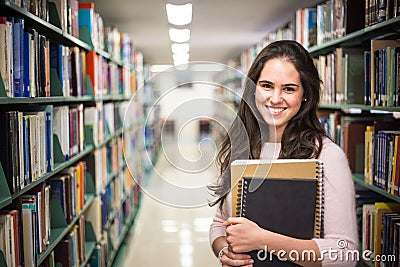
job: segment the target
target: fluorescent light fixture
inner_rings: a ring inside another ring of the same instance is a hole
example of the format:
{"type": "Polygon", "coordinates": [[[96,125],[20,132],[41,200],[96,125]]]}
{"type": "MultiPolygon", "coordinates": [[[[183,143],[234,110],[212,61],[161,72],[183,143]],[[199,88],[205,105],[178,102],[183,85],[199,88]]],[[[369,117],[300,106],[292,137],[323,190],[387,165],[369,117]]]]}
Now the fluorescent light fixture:
{"type": "Polygon", "coordinates": [[[173,57],[174,62],[188,62],[189,58],[189,53],[185,53],[187,54],[174,54],[172,55],[173,57]]]}
{"type": "Polygon", "coordinates": [[[170,28],[169,31],[169,35],[172,42],[180,43],[184,43],[189,41],[190,39],[190,30],[188,29],[182,29],[170,28]]]}
{"type": "Polygon", "coordinates": [[[150,67],[150,71],[154,73],[169,71],[170,71],[174,70],[172,69],[172,65],[153,65],[151,66],[150,67]]]}
{"type": "Polygon", "coordinates": [[[168,22],[171,24],[179,26],[187,25],[187,24],[191,23],[192,19],[192,5],[193,4],[189,3],[182,5],[175,5],[168,3],[167,2],[166,7],[168,22]]]}
{"type": "Polygon", "coordinates": [[[189,53],[190,47],[188,43],[173,43],[171,46],[172,53],[175,54],[184,54],[189,53]]]}

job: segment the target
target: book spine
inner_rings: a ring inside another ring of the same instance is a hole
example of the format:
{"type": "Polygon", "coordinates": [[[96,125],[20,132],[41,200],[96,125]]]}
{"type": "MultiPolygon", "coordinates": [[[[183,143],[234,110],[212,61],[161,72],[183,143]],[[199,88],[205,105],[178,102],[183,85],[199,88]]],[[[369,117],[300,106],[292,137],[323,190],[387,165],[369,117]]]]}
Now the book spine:
{"type": "Polygon", "coordinates": [[[14,73],[14,97],[21,97],[23,93],[23,67],[22,62],[23,62],[22,58],[23,38],[23,19],[16,19],[14,24],[13,27],[13,52],[14,70],[13,75],[14,73]]]}
{"type": "Polygon", "coordinates": [[[30,66],[30,44],[31,34],[27,32],[24,32],[24,36],[23,55],[23,97],[29,97],[30,95],[30,71],[31,73],[30,66]]]}
{"type": "Polygon", "coordinates": [[[23,116],[23,121],[24,141],[24,151],[25,157],[24,155],[25,161],[25,165],[24,163],[25,171],[25,175],[24,179],[25,185],[26,185],[30,184],[31,180],[30,172],[31,170],[30,163],[30,148],[29,139],[30,141],[29,132],[30,134],[29,127],[29,120],[28,116],[23,116]]]}

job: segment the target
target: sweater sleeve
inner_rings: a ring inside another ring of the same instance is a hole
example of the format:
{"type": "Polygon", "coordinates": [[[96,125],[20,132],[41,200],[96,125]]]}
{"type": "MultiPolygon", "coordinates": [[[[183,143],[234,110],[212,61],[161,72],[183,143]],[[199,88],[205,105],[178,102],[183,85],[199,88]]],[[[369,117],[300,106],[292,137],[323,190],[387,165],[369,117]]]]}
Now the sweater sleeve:
{"type": "Polygon", "coordinates": [[[324,237],[320,239],[314,239],[319,247],[322,259],[322,266],[355,266],[357,262],[356,253],[358,250],[358,235],[356,219],[355,200],[354,184],[346,156],[340,147],[330,141],[325,141],[324,146],[319,159],[324,163],[324,237]]]}
{"type": "Polygon", "coordinates": [[[218,207],[214,218],[212,223],[210,227],[209,236],[211,247],[215,239],[221,236],[226,236],[226,227],[222,225],[224,221],[228,219],[231,215],[231,193],[228,193],[227,197],[226,198],[222,207],[218,207]]]}

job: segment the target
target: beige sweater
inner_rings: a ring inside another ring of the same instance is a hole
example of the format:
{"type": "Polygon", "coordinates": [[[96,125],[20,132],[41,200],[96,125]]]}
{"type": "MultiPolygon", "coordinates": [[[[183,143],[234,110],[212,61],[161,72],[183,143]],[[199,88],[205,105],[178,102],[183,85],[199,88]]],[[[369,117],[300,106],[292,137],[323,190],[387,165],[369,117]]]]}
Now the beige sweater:
{"type": "MultiPolygon", "coordinates": [[[[324,238],[318,239],[314,239],[319,247],[321,255],[323,255],[322,266],[356,266],[356,261],[350,261],[353,257],[347,256],[346,252],[358,252],[358,236],[355,209],[355,200],[354,185],[351,173],[346,156],[340,147],[328,139],[324,139],[323,148],[319,158],[324,164],[324,191],[325,195],[324,216],[324,238]],[[342,249],[338,247],[338,243],[347,245],[342,249]]],[[[227,218],[231,216],[231,193],[229,193],[222,207],[222,210],[218,208],[216,214],[210,227],[210,243],[212,244],[217,237],[226,236],[226,229],[222,224],[227,218]]],[[[261,159],[272,158],[276,158],[279,154],[280,148],[280,144],[273,144],[269,143],[264,145],[261,154],[261,159]],[[274,153],[269,151],[275,151],[274,153]]]]}

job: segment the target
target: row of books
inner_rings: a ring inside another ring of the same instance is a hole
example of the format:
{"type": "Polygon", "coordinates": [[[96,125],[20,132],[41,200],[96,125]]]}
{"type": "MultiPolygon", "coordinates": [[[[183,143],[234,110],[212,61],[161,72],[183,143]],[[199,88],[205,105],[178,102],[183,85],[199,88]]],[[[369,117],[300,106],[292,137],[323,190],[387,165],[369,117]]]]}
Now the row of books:
{"type": "Polygon", "coordinates": [[[22,8],[45,21],[57,24],[56,26],[61,28],[65,32],[75,37],[79,38],[79,27],[86,27],[88,31],[92,43],[95,49],[109,52],[112,58],[119,61],[123,61],[127,65],[135,65],[137,55],[137,51],[133,47],[133,39],[126,33],[122,33],[114,26],[105,26],[101,15],[95,11],[94,2],[78,2],[78,0],[49,0],[29,1],[13,0],[12,3],[22,8]],[[53,7],[57,10],[57,18],[49,17],[49,8],[53,7]]]}
{"type": "MultiPolygon", "coordinates": [[[[86,256],[85,235],[85,222],[86,218],[84,213],[79,218],[77,224],[73,226],[71,230],[57,245],[54,250],[54,257],[49,259],[48,264],[50,260],[55,260],[52,266],[56,266],[54,263],[61,263],[62,266],[79,266],[81,263],[86,261],[86,256]]],[[[90,218],[88,221],[90,222],[90,218]]]]}
{"type": "Polygon", "coordinates": [[[83,104],[79,104],[75,106],[54,106],[53,115],[53,132],[58,138],[65,160],[69,160],[71,158],[75,155],[83,151],[84,147],[84,117],[83,104]]]}
{"type": "Polygon", "coordinates": [[[92,43],[95,49],[109,52],[111,56],[114,60],[121,61],[126,65],[133,65],[134,59],[133,39],[126,33],[122,33],[114,26],[105,26],[101,15],[95,11],[94,2],[89,2],[83,3],[76,0],[60,0],[54,1],[58,14],[60,18],[62,30],[78,38],[79,38],[79,27],[86,27],[88,31],[92,43]]]}
{"type": "MultiPolygon", "coordinates": [[[[95,197],[86,214],[87,217],[93,218],[91,221],[96,241],[100,243],[106,239],[111,246],[106,249],[106,253],[101,256],[106,258],[113,250],[117,249],[121,241],[122,228],[127,225],[132,217],[138,202],[138,188],[137,184],[132,183],[130,187],[124,189],[125,193],[115,202],[120,203],[118,206],[112,207],[110,196],[112,193],[112,188],[108,186],[106,190],[99,195],[95,197]]],[[[121,172],[121,177],[125,176],[124,172],[121,172]]],[[[107,263],[108,259],[102,259],[107,263]]],[[[98,258],[99,254],[94,257],[98,258]]],[[[97,267],[101,265],[93,265],[97,267]]]]}
{"type": "Polygon", "coordinates": [[[136,90],[135,75],[129,68],[120,67],[92,51],[87,52],[76,47],[69,47],[53,44],[43,35],[38,34],[36,30],[25,28],[23,19],[8,17],[10,18],[0,17],[0,57],[1,61],[0,72],[4,83],[7,97],[47,97],[51,95],[74,96],[88,95],[84,77],[89,76],[92,83],[94,97],[125,95],[129,96],[136,90]],[[55,87],[59,87],[60,92],[56,92],[55,87]],[[52,86],[52,92],[50,92],[50,82],[52,86]],[[51,75],[54,70],[57,75],[51,75]]]}
{"type": "Polygon", "coordinates": [[[390,19],[396,17],[400,16],[400,4],[398,0],[365,0],[365,27],[373,25],[377,23],[385,21],[390,19]]]}
{"type": "Polygon", "coordinates": [[[53,148],[52,107],[50,106],[43,111],[28,112],[12,111],[3,112],[0,117],[1,125],[5,128],[0,133],[0,144],[2,151],[0,158],[4,173],[11,193],[16,193],[32,182],[38,179],[47,172],[51,171],[54,165],[53,148]]]}
{"type": "Polygon", "coordinates": [[[363,205],[362,222],[362,251],[368,250],[373,252],[373,254],[381,258],[381,262],[375,263],[375,266],[380,266],[393,267],[398,266],[399,262],[398,252],[399,254],[400,226],[400,207],[399,203],[385,202],[375,202],[375,203],[363,205]]]}
{"type": "Polygon", "coordinates": [[[131,72],[129,68],[122,67],[118,67],[115,63],[109,62],[103,57],[95,52],[91,51],[86,54],[86,73],[89,77],[91,81],[93,88],[93,93],[95,97],[101,97],[109,95],[114,96],[122,95],[129,96],[136,91],[135,74],[131,72]]]}
{"type": "Polygon", "coordinates": [[[321,45],[328,41],[340,38],[348,34],[361,29],[365,27],[364,22],[365,18],[364,7],[364,3],[361,1],[333,0],[328,0],[321,4],[317,5],[316,9],[317,11],[317,23],[316,27],[317,35],[317,45],[321,45]]]}
{"type": "Polygon", "coordinates": [[[84,109],[85,123],[86,126],[90,127],[93,133],[93,141],[96,146],[100,144],[108,137],[115,134],[119,130],[123,127],[126,130],[132,129],[136,125],[138,125],[141,112],[140,108],[136,102],[131,102],[125,101],[115,103],[109,102],[104,104],[101,102],[96,102],[95,106],[87,107],[84,109]]]}
{"type": "MultiPolygon", "coordinates": [[[[128,168],[123,168],[113,175],[107,185],[102,187],[90,206],[86,214],[90,217],[97,243],[96,247],[89,261],[90,266],[108,266],[109,258],[110,254],[119,247],[121,240],[122,229],[128,225],[139,202],[139,196],[140,190],[138,184],[134,181],[131,173],[128,168]]],[[[93,173],[91,177],[96,177],[93,173]]]]}
{"type": "Polygon", "coordinates": [[[100,192],[106,184],[107,185],[110,179],[110,175],[115,173],[120,168],[122,164],[119,160],[120,156],[114,159],[113,156],[115,156],[117,152],[122,153],[121,149],[122,143],[121,139],[119,137],[117,141],[113,142],[113,144],[107,145],[97,149],[84,158],[88,163],[88,169],[92,176],[94,181],[95,191],[100,192]]]}
{"type": "Polygon", "coordinates": [[[365,57],[365,63],[366,75],[364,87],[365,101],[365,105],[378,106],[400,106],[400,85],[399,81],[400,71],[400,40],[371,40],[371,50],[364,53],[365,57]]]}
{"type": "Polygon", "coordinates": [[[326,104],[362,104],[374,106],[396,107],[400,105],[400,85],[399,81],[400,69],[400,40],[371,40],[371,49],[366,51],[356,48],[337,48],[334,52],[327,55],[321,55],[314,61],[317,67],[323,82],[322,87],[322,92],[321,103],[326,104]]]}
{"type": "Polygon", "coordinates": [[[40,18],[43,20],[48,21],[49,17],[48,0],[39,0],[35,1],[31,0],[11,0],[10,2],[22,8],[26,11],[27,11],[40,18]]]}
{"type": "Polygon", "coordinates": [[[50,186],[42,186],[38,191],[21,197],[16,207],[9,210],[2,210],[0,217],[0,237],[1,235],[0,249],[3,253],[7,266],[34,266],[36,259],[36,254],[40,253],[46,249],[50,239],[50,206],[49,202],[50,196],[50,186]]]}
{"type": "Polygon", "coordinates": [[[62,96],[68,97],[69,96],[82,96],[87,94],[84,81],[84,78],[86,74],[84,71],[91,67],[86,59],[86,53],[82,51],[77,47],[72,47],[70,48],[65,46],[50,44],[50,57],[51,55],[50,65],[51,69],[45,71],[50,71],[55,70],[56,76],[51,77],[53,86],[59,83],[60,89],[62,96]]]}
{"type": "Polygon", "coordinates": [[[41,97],[50,96],[50,57],[51,57],[49,40],[45,36],[40,34],[35,29],[24,28],[24,20],[19,18],[5,17],[0,17],[0,56],[1,62],[0,67],[0,71],[5,87],[6,95],[10,97],[41,97]]]}
{"type": "Polygon", "coordinates": [[[364,85],[364,62],[363,51],[359,49],[343,48],[337,48],[334,52],[327,55],[320,55],[318,59],[314,59],[315,64],[319,72],[322,81],[321,90],[322,93],[321,98],[321,103],[328,104],[364,104],[364,96],[362,92],[364,85]]]}
{"type": "Polygon", "coordinates": [[[83,208],[85,203],[86,181],[86,161],[82,161],[77,164],[62,171],[61,174],[54,177],[46,181],[46,184],[50,185],[52,189],[50,194],[52,200],[57,200],[60,204],[67,224],[70,224],[72,222],[73,218],[80,214],[83,208]]]}
{"type": "Polygon", "coordinates": [[[300,43],[306,48],[308,48],[317,44],[317,8],[304,8],[296,10],[295,17],[295,40],[300,43]]]}
{"type": "Polygon", "coordinates": [[[371,115],[367,116],[359,115],[346,115],[341,112],[334,112],[321,118],[322,122],[330,136],[336,143],[342,147],[349,161],[349,166],[353,173],[363,174],[365,182],[375,186],[395,196],[399,196],[400,176],[400,159],[398,155],[400,152],[399,146],[400,124],[399,120],[395,120],[391,115],[386,116],[382,115],[371,115]]]}
{"type": "Polygon", "coordinates": [[[45,251],[50,242],[51,230],[54,226],[53,216],[56,209],[62,209],[64,216],[64,220],[70,223],[75,216],[80,213],[83,208],[85,201],[84,197],[85,185],[85,162],[80,162],[57,176],[39,185],[26,194],[22,196],[7,209],[1,211],[0,220],[0,250],[2,251],[8,266],[36,266],[37,256],[45,251]]]}
{"type": "Polygon", "coordinates": [[[126,101],[117,103],[107,102],[109,103],[96,102],[96,106],[83,108],[83,104],[55,106],[50,105],[41,106],[34,110],[26,108],[19,111],[3,111],[0,117],[0,123],[6,131],[0,131],[0,146],[4,152],[0,157],[1,162],[8,185],[12,194],[20,191],[27,185],[41,177],[46,173],[52,171],[54,167],[54,154],[53,133],[59,142],[64,159],[68,160],[84,150],[84,125],[92,129],[94,145],[98,146],[108,137],[113,136],[118,129],[129,126],[124,135],[126,149],[122,145],[122,137],[118,137],[104,147],[104,152],[97,151],[99,159],[104,158],[104,164],[110,162],[114,165],[107,169],[105,164],[105,171],[110,173],[116,170],[116,166],[121,166],[123,161],[123,148],[130,159],[138,147],[139,129],[131,127],[139,120],[133,116],[128,116],[125,125],[121,118],[127,110],[132,108],[135,112],[137,107],[133,104],[126,101]]]}
{"type": "MultiPolygon", "coordinates": [[[[85,166],[91,164],[85,159],[75,165],[62,171],[59,175],[55,176],[33,189],[27,194],[20,197],[19,201],[11,204],[10,209],[2,210],[0,217],[0,249],[3,253],[8,266],[36,266],[37,257],[40,253],[44,252],[50,241],[51,228],[60,227],[60,223],[55,222],[54,216],[58,216],[57,210],[61,210],[64,218],[57,218],[65,221],[65,225],[71,224],[75,217],[80,216],[77,225],[72,227],[72,231],[64,239],[69,239],[74,236],[79,239],[69,241],[74,243],[72,251],[77,253],[68,254],[68,260],[77,263],[85,261],[84,238],[85,220],[89,221],[94,229],[97,241],[101,240],[105,232],[109,232],[109,238],[115,241],[120,239],[122,225],[126,223],[138,202],[138,188],[133,192],[134,183],[128,169],[122,169],[115,175],[111,181],[95,199],[87,211],[82,215],[83,208],[87,200],[85,195],[86,189],[86,179],[93,179],[86,175],[91,170],[85,166]]],[[[55,249],[55,261],[65,261],[65,252],[63,257],[56,256],[59,249],[55,249]]],[[[66,246],[62,240],[57,246],[66,246]]],[[[79,265],[66,265],[70,267],[79,265]]]]}
{"type": "Polygon", "coordinates": [[[248,70],[256,55],[267,45],[275,41],[284,39],[295,40],[301,43],[304,47],[308,48],[317,45],[321,45],[328,41],[340,38],[350,33],[361,29],[365,27],[364,23],[365,17],[364,8],[365,10],[364,2],[357,1],[337,0],[328,0],[314,7],[301,8],[296,10],[288,23],[274,31],[268,33],[266,37],[256,44],[246,49],[241,55],[241,65],[243,70],[248,70]]]}
{"type": "MultiPolygon", "coordinates": [[[[375,162],[376,166],[376,175],[373,182],[376,186],[397,196],[399,195],[399,191],[400,167],[400,158],[398,158],[398,153],[400,153],[399,144],[399,139],[400,131],[378,131],[376,137],[377,141],[376,149],[378,154],[375,162]]],[[[373,130],[372,126],[369,126],[366,131],[366,141],[370,141],[369,140],[373,130]]]]}

